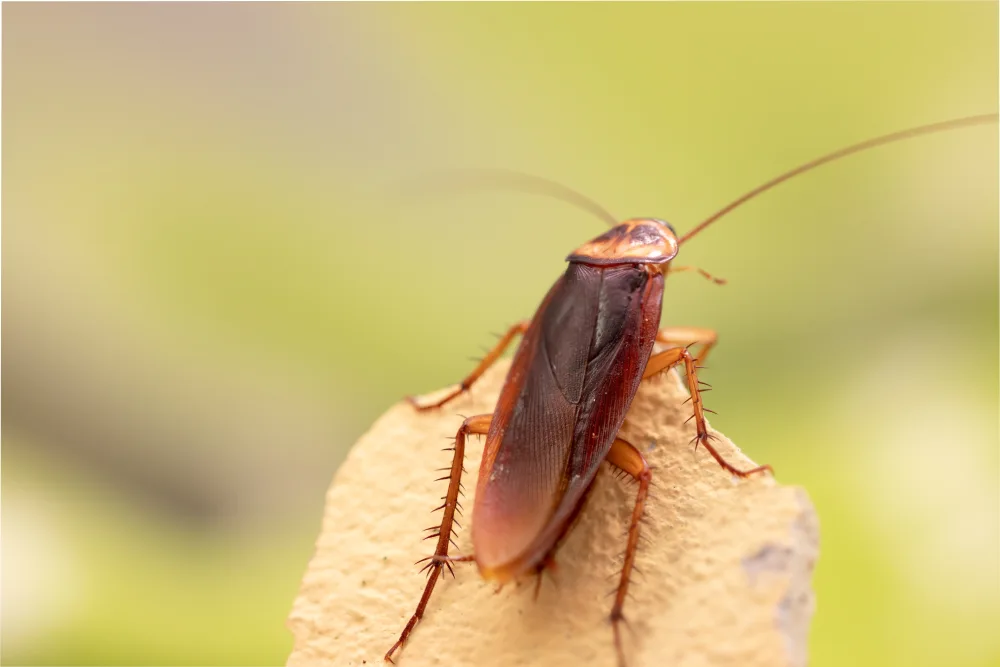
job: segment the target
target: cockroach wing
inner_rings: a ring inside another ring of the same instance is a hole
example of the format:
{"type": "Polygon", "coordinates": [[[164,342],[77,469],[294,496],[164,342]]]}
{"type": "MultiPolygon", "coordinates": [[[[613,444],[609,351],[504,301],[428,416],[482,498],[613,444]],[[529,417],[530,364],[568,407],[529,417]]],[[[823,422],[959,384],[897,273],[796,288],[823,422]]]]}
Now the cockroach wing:
{"type": "Polygon", "coordinates": [[[572,263],[541,304],[515,356],[493,418],[480,469],[472,528],[475,557],[484,576],[504,581],[535,568],[557,543],[575,514],[621,426],[639,384],[654,341],[660,315],[663,275],[635,264],[601,267],[572,263]]]}

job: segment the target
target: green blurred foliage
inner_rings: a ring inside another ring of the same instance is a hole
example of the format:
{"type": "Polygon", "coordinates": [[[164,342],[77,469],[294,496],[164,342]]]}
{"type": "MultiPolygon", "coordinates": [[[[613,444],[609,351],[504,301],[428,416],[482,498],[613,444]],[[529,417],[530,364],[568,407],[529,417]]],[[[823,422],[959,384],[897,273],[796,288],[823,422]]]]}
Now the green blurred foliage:
{"type": "MultiPolygon", "coordinates": [[[[530,314],[572,248],[601,231],[601,223],[555,202],[501,192],[436,198],[400,196],[409,182],[444,166],[500,166],[545,175],[577,188],[623,217],[653,214],[684,230],[746,189],[825,151],[880,133],[998,108],[996,3],[426,4],[314,5],[5,5],[4,12],[3,330],[3,662],[23,664],[279,664],[291,648],[283,622],[309,556],[329,479],[357,436],[399,396],[445,385],[462,376],[490,333],[530,314]]],[[[669,280],[663,321],[717,328],[721,341],[707,373],[716,425],[786,482],[805,486],[820,511],[823,544],[816,576],[818,607],[811,638],[812,665],[1000,666],[998,390],[997,132],[994,126],[929,137],[852,158],[795,180],[729,216],[684,249],[681,259],[729,279],[724,289],[687,274],[669,280]]]]}

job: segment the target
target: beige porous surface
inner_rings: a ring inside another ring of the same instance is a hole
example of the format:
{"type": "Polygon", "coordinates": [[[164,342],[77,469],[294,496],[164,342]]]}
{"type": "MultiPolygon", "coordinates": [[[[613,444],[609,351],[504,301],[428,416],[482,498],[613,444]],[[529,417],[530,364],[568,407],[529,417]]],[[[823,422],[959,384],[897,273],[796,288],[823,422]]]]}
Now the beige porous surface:
{"type": "MultiPolygon", "coordinates": [[[[814,603],[810,582],[818,551],[818,524],[813,508],[803,489],[780,486],[768,475],[738,481],[722,470],[706,451],[689,445],[693,432],[686,390],[672,371],[642,383],[621,434],[638,447],[656,470],[643,528],[644,537],[625,613],[629,627],[623,634],[628,667],[799,666],[807,664],[807,636],[814,603]]],[[[321,531],[287,624],[296,638],[287,665],[378,665],[413,612],[426,580],[413,562],[433,552],[433,541],[422,541],[423,529],[441,520],[429,511],[441,503],[448,481],[434,481],[451,462],[451,452],[443,451],[466,416],[491,412],[508,367],[505,360],[489,371],[471,392],[438,411],[418,413],[405,401],[389,409],[354,446],[328,491],[321,531]]],[[[605,465],[576,524],[555,555],[557,570],[544,578],[537,600],[532,580],[500,590],[480,579],[473,564],[458,564],[455,578],[441,577],[424,617],[396,659],[400,667],[616,666],[609,615],[636,485],[619,479],[605,465]]],[[[471,509],[483,442],[473,436],[466,449],[466,507],[471,509]]],[[[722,455],[741,468],[756,465],[718,432],[722,455]]],[[[459,553],[471,553],[468,512],[456,537],[459,553]]]]}

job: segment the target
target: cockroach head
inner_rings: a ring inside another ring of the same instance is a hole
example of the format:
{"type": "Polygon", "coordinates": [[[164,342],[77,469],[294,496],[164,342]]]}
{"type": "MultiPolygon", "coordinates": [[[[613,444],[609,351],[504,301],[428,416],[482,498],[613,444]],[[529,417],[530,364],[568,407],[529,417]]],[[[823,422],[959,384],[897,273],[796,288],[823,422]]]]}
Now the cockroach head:
{"type": "Polygon", "coordinates": [[[668,222],[651,218],[637,218],[623,222],[578,248],[568,257],[568,261],[597,265],[628,264],[665,264],[671,261],[678,252],[678,242],[676,232],[668,222]]]}

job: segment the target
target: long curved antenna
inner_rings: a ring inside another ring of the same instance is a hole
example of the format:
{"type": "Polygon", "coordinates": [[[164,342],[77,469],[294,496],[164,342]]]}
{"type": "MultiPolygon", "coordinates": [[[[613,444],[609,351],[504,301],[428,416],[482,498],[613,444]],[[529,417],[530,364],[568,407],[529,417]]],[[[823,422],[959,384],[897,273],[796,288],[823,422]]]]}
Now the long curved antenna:
{"type": "Polygon", "coordinates": [[[462,169],[446,170],[437,174],[441,178],[435,178],[434,182],[449,188],[460,187],[470,187],[478,189],[505,188],[519,192],[550,197],[579,208],[605,221],[611,226],[617,225],[620,221],[604,208],[592,200],[564,185],[544,178],[516,171],[496,168],[470,168],[462,169]]]}
{"type": "Polygon", "coordinates": [[[707,218],[681,237],[677,243],[683,244],[711,224],[747,201],[793,177],[825,164],[858,152],[904,139],[942,131],[997,122],[1000,115],[995,113],[967,117],[920,126],[870,139],[833,152],[808,162],[778,176],[743,195],[707,218]]]}

